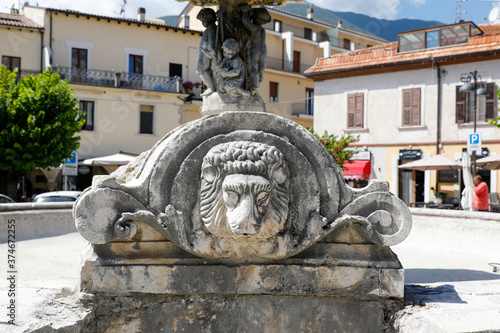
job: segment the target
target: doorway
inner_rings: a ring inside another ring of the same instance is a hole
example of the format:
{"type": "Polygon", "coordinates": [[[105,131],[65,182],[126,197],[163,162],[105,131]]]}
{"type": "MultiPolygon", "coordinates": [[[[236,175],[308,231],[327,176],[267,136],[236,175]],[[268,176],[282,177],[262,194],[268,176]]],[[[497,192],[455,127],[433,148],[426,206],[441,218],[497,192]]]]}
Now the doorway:
{"type": "MultiPolygon", "coordinates": [[[[425,180],[425,172],[416,170],[407,170],[401,169],[399,175],[399,181],[400,187],[399,191],[400,195],[400,199],[407,205],[410,206],[411,203],[416,202],[424,202],[425,180]]],[[[402,164],[409,162],[409,161],[404,160],[399,162],[402,164]]]]}

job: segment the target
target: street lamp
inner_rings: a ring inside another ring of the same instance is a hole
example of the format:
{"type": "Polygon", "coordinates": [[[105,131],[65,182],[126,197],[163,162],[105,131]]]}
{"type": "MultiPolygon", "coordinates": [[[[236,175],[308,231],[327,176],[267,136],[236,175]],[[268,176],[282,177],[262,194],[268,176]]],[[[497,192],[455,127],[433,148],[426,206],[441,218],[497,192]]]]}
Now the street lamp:
{"type": "MultiPolygon", "coordinates": [[[[461,81],[466,83],[460,87],[459,92],[474,92],[473,116],[474,126],[474,134],[476,133],[477,121],[477,96],[487,96],[488,94],[487,90],[482,87],[482,79],[480,75],[478,75],[477,71],[474,71],[462,76],[461,81]],[[475,84],[470,84],[472,80],[475,84]],[[479,88],[478,85],[478,77],[479,79],[479,88]]],[[[476,153],[475,149],[472,153],[473,173],[473,177],[475,177],[477,168],[476,163],[476,153]]]]}

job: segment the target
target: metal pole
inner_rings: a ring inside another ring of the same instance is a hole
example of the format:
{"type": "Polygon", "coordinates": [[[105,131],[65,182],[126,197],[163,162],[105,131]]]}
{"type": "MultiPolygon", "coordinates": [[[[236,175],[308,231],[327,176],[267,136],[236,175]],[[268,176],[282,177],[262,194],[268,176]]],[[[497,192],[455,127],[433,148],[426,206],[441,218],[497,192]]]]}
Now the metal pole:
{"type": "Polygon", "coordinates": [[[441,68],[437,61],[434,63],[436,64],[437,72],[437,122],[436,143],[436,154],[440,154],[441,129],[441,124],[442,102],[442,77],[441,68]]]}
{"type": "MultiPolygon", "coordinates": [[[[474,81],[474,111],[473,115],[474,119],[474,134],[476,134],[477,122],[477,71],[474,71],[473,75],[474,81]]],[[[476,151],[473,151],[472,155],[473,179],[476,175],[477,170],[476,165],[476,151]]]]}
{"type": "Polygon", "coordinates": [[[476,133],[476,127],[477,109],[477,71],[474,71],[473,75],[474,83],[474,115],[473,113],[474,119],[474,133],[476,133]]]}

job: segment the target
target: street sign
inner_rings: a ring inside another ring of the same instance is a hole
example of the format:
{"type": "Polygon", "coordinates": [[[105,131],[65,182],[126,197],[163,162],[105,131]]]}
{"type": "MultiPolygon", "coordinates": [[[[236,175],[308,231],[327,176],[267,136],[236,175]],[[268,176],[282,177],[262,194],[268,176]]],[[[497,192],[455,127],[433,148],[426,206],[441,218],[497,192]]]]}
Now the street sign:
{"type": "Polygon", "coordinates": [[[481,134],[479,133],[472,133],[474,134],[469,134],[467,142],[467,153],[471,156],[473,151],[476,151],[476,155],[481,155],[482,151],[482,143],[481,134]]]}
{"type": "Polygon", "coordinates": [[[414,160],[421,159],[422,157],[422,153],[420,149],[407,149],[403,150],[400,150],[399,153],[399,159],[402,160],[414,160]]]}
{"type": "Polygon", "coordinates": [[[78,156],[77,152],[72,152],[70,157],[65,159],[65,164],[64,162],[63,167],[62,174],[66,176],[77,176],[78,174],[78,156]]]}
{"type": "Polygon", "coordinates": [[[461,76],[461,82],[466,83],[472,82],[471,81],[471,75],[470,77],[469,73],[462,73],[461,76]]]}
{"type": "Polygon", "coordinates": [[[371,160],[371,155],[369,151],[359,151],[361,152],[357,152],[351,156],[351,160],[371,160]]]}

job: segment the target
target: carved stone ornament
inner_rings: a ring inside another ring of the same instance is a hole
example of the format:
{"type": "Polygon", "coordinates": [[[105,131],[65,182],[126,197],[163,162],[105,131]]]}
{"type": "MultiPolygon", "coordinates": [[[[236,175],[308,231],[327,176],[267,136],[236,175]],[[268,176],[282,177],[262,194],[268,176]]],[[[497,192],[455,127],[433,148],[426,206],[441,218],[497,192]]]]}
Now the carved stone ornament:
{"type": "Polygon", "coordinates": [[[384,182],[373,182],[362,190],[351,189],[343,179],[342,172],[322,145],[306,129],[290,120],[270,114],[251,112],[225,112],[188,123],[169,133],[150,150],[142,154],[131,164],[120,168],[111,175],[94,179],[93,186],[85,191],[75,204],[74,214],[78,231],[92,244],[103,244],[123,240],[139,242],[149,233],[154,232],[184,250],[199,257],[212,258],[234,262],[262,262],[296,255],[322,239],[327,239],[334,231],[347,225],[353,226],[364,237],[374,243],[387,246],[398,244],[406,238],[411,228],[411,214],[403,202],[388,192],[388,185],[384,182]]]}
{"type": "Polygon", "coordinates": [[[288,213],[289,191],[289,172],[281,152],[274,147],[260,143],[244,141],[238,141],[221,144],[211,149],[204,158],[201,173],[200,208],[203,222],[208,231],[217,236],[236,236],[266,238],[274,236],[283,229],[288,213]]]}
{"type": "Polygon", "coordinates": [[[266,35],[263,25],[271,21],[271,16],[265,7],[252,8],[252,5],[274,4],[279,5],[285,1],[265,1],[223,0],[219,1],[191,1],[196,5],[210,4],[219,6],[217,12],[211,8],[204,8],[200,10],[197,16],[205,28],[200,42],[197,72],[206,87],[205,91],[200,95],[203,97],[202,116],[227,111],[265,111],[265,103],[257,92],[263,80],[263,74],[266,67],[267,51],[265,39],[266,35]]]}

